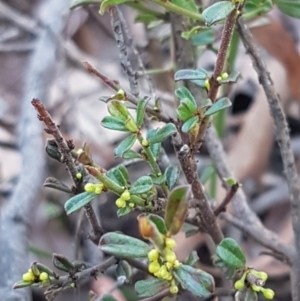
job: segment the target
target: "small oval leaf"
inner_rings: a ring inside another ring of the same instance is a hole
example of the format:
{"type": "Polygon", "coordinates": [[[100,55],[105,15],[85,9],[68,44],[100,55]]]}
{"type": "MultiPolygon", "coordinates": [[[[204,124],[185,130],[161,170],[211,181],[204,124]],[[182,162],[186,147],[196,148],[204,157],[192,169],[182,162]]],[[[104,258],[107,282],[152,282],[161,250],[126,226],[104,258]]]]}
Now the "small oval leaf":
{"type": "Polygon", "coordinates": [[[190,91],[186,88],[185,87],[181,87],[181,88],[176,89],[175,94],[180,100],[186,99],[189,101],[185,101],[185,102],[189,108],[191,112],[194,112],[196,110],[197,106],[197,104],[193,96],[190,91]]]}
{"type": "Polygon", "coordinates": [[[146,107],[148,102],[150,98],[144,98],[138,102],[137,108],[137,112],[136,123],[138,127],[142,126],[144,118],[146,107]]]}
{"type": "Polygon", "coordinates": [[[209,297],[213,293],[215,285],[213,277],[209,274],[199,269],[196,269],[190,266],[181,264],[176,270],[175,268],[174,276],[186,290],[188,290],[197,296],[205,298],[209,297]]]}
{"type": "Polygon", "coordinates": [[[184,123],[181,129],[182,129],[182,132],[187,133],[196,125],[199,120],[199,117],[197,116],[193,116],[184,123]]]}
{"type": "Polygon", "coordinates": [[[139,194],[144,193],[148,191],[152,188],[153,184],[151,178],[148,176],[142,176],[131,185],[130,190],[129,190],[131,194],[139,194]]]}
{"type": "Polygon", "coordinates": [[[124,216],[128,214],[132,211],[132,208],[128,206],[127,206],[123,208],[119,208],[117,211],[117,216],[120,217],[124,216]]]}
{"type": "Polygon", "coordinates": [[[131,148],[135,142],[137,137],[133,134],[134,135],[131,135],[121,142],[118,146],[114,151],[116,156],[121,157],[123,156],[124,152],[125,152],[131,148]]]}
{"type": "Polygon", "coordinates": [[[125,159],[143,159],[143,157],[138,153],[134,151],[129,149],[130,150],[128,150],[124,152],[122,157],[125,159]]]}
{"type": "Polygon", "coordinates": [[[177,234],[181,228],[184,222],[187,213],[188,205],[188,200],[190,197],[190,185],[182,185],[173,189],[170,193],[167,201],[165,213],[165,221],[168,232],[173,235],[177,234]]]}
{"type": "Polygon", "coordinates": [[[181,120],[185,122],[186,121],[192,117],[193,116],[193,112],[191,111],[190,110],[188,106],[185,102],[181,102],[181,103],[177,109],[176,110],[177,114],[180,119],[181,120]]]}
{"type": "Polygon", "coordinates": [[[184,80],[205,80],[208,76],[207,72],[205,69],[199,68],[199,69],[192,70],[194,69],[183,69],[176,72],[174,78],[175,81],[184,80]]]}
{"type": "Polygon", "coordinates": [[[169,285],[168,281],[161,279],[156,278],[152,278],[150,279],[137,281],[135,284],[135,289],[137,293],[140,298],[150,297],[155,295],[160,292],[164,289],[168,287],[169,287],[169,285]]]}
{"type": "Polygon", "coordinates": [[[235,8],[235,6],[233,2],[229,1],[222,1],[214,4],[208,7],[203,11],[202,15],[205,21],[207,26],[211,26],[213,24],[226,18],[235,8]]]}
{"type": "Polygon", "coordinates": [[[177,132],[177,130],[174,124],[170,123],[169,123],[164,126],[164,127],[157,131],[157,133],[155,136],[149,137],[148,142],[149,140],[149,143],[153,144],[162,142],[168,138],[168,137],[177,132]]]}
{"type": "Polygon", "coordinates": [[[76,195],[70,199],[65,203],[64,208],[67,214],[68,215],[80,209],[89,203],[98,196],[98,194],[86,192],[84,192],[77,195],[76,195]]]}
{"type": "Polygon", "coordinates": [[[204,115],[206,116],[210,116],[214,114],[219,111],[231,106],[232,104],[230,100],[228,98],[224,97],[225,98],[218,99],[209,109],[205,111],[204,115]]]}
{"type": "Polygon", "coordinates": [[[138,239],[129,236],[113,232],[104,234],[101,239],[99,244],[99,248],[104,252],[113,255],[121,257],[138,258],[143,258],[147,257],[147,255],[150,249],[146,243],[138,239]]]}
{"type": "Polygon", "coordinates": [[[112,116],[105,116],[101,122],[102,126],[109,129],[114,130],[128,132],[128,130],[125,126],[125,122],[112,116]]]}
{"type": "Polygon", "coordinates": [[[166,170],[165,172],[166,182],[169,189],[170,190],[172,190],[176,185],[178,181],[180,173],[180,169],[176,166],[169,166],[166,170]]]}
{"type": "Polygon", "coordinates": [[[245,266],[246,262],[246,259],[244,254],[242,250],[239,246],[236,241],[230,238],[224,238],[217,247],[216,249],[216,253],[219,258],[229,267],[239,269],[245,266]]]}

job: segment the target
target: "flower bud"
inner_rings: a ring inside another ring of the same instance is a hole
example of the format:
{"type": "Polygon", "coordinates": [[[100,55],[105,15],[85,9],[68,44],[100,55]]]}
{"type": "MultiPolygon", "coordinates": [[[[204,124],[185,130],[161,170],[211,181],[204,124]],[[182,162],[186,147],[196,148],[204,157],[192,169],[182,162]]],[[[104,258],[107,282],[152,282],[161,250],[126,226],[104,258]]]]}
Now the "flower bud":
{"type": "Polygon", "coordinates": [[[153,261],[155,262],[151,262],[149,265],[148,269],[150,273],[154,274],[160,271],[160,267],[161,268],[158,262],[159,261],[153,261]]]}
{"type": "Polygon", "coordinates": [[[263,294],[266,299],[273,299],[275,294],[273,290],[269,289],[264,289],[265,288],[261,289],[261,290],[263,294]]]}
{"type": "Polygon", "coordinates": [[[42,272],[39,277],[39,280],[43,282],[47,281],[49,279],[49,275],[47,273],[43,272],[42,272]]]}
{"type": "Polygon", "coordinates": [[[35,278],[34,277],[33,273],[32,272],[29,272],[24,274],[23,273],[22,280],[28,282],[33,282],[35,278]]]}
{"type": "Polygon", "coordinates": [[[159,255],[159,251],[156,249],[151,249],[153,250],[149,251],[148,256],[149,261],[156,261],[158,259],[159,255]]]}
{"type": "Polygon", "coordinates": [[[77,174],[76,172],[76,177],[79,181],[82,177],[82,174],[78,172],[77,174]]]}
{"type": "Polygon", "coordinates": [[[177,294],[179,290],[177,285],[172,285],[170,288],[170,293],[173,294],[177,294]]]}
{"type": "Polygon", "coordinates": [[[130,192],[126,189],[121,195],[121,200],[122,198],[125,202],[126,201],[130,200],[130,196],[131,198],[130,192]]]}
{"type": "Polygon", "coordinates": [[[91,183],[88,183],[84,186],[84,190],[87,192],[91,193],[95,191],[95,184],[91,183]]]}
{"type": "Polygon", "coordinates": [[[165,243],[165,244],[167,248],[172,249],[176,246],[176,243],[174,239],[170,238],[166,238],[165,243]]]}
{"type": "Polygon", "coordinates": [[[225,72],[221,74],[221,78],[224,80],[228,78],[229,76],[227,72],[225,72]]]}

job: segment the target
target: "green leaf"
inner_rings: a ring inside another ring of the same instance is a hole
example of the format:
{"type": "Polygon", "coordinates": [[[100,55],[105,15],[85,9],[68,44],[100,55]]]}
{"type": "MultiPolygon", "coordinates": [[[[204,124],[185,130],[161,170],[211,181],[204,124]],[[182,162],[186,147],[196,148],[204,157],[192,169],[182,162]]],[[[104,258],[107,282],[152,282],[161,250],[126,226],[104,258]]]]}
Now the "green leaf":
{"type": "Polygon", "coordinates": [[[73,193],[71,189],[65,184],[59,180],[53,177],[48,177],[45,181],[43,185],[45,187],[51,188],[68,193],[73,193]]]}
{"type": "Polygon", "coordinates": [[[160,185],[165,182],[165,176],[163,175],[157,176],[153,174],[148,175],[151,177],[153,184],[158,185],[160,185]]]}
{"type": "Polygon", "coordinates": [[[235,297],[235,301],[257,301],[258,299],[257,293],[250,287],[245,287],[243,290],[239,291],[236,292],[235,297]]]}
{"type": "Polygon", "coordinates": [[[101,2],[101,0],[72,0],[70,5],[70,9],[73,9],[80,6],[95,4],[100,4],[101,2]]]}
{"type": "Polygon", "coordinates": [[[184,80],[205,80],[208,76],[207,71],[204,69],[194,69],[196,70],[188,69],[183,69],[176,72],[174,78],[175,81],[184,80]]]}
{"type": "Polygon", "coordinates": [[[198,116],[194,116],[192,117],[185,122],[182,127],[182,132],[187,133],[197,124],[198,121],[199,123],[199,118],[198,116]]]}
{"type": "Polygon", "coordinates": [[[101,122],[102,126],[109,129],[114,130],[128,132],[128,130],[125,126],[125,123],[121,120],[111,116],[105,116],[101,122]]]}
{"type": "Polygon", "coordinates": [[[226,83],[237,82],[238,77],[240,76],[240,72],[236,71],[233,72],[225,79],[220,80],[219,83],[223,84],[226,83]]]}
{"type": "Polygon", "coordinates": [[[152,278],[150,279],[137,281],[135,284],[135,289],[137,293],[140,298],[150,297],[155,295],[162,291],[162,290],[167,288],[170,286],[169,285],[168,281],[161,279],[156,278],[152,278]]]}
{"type": "Polygon", "coordinates": [[[100,95],[99,100],[105,103],[107,103],[111,98],[112,97],[106,96],[101,96],[100,95]]]}
{"type": "Polygon", "coordinates": [[[192,113],[186,103],[182,102],[181,103],[177,109],[176,110],[178,116],[181,120],[185,122],[186,121],[192,117],[193,115],[193,111],[192,113]]]}
{"type": "Polygon", "coordinates": [[[190,197],[190,185],[182,185],[178,186],[171,191],[168,197],[165,213],[165,221],[168,232],[172,235],[174,235],[178,233],[184,223],[187,212],[188,206],[188,200],[190,197]]]}
{"type": "Polygon", "coordinates": [[[161,217],[157,215],[152,214],[148,214],[148,216],[149,220],[150,220],[154,223],[161,234],[166,235],[167,233],[167,231],[164,219],[161,217]]]}
{"type": "Polygon", "coordinates": [[[122,172],[118,167],[112,169],[107,172],[107,177],[111,179],[112,181],[116,183],[122,187],[127,186],[127,181],[122,172]]]}
{"type": "Polygon", "coordinates": [[[86,192],[84,192],[77,195],[76,195],[70,199],[65,203],[64,208],[67,214],[68,215],[80,209],[89,203],[98,196],[98,194],[86,192]]]}
{"type": "Polygon", "coordinates": [[[123,158],[126,159],[143,159],[143,157],[138,153],[134,151],[129,149],[130,150],[125,151],[123,154],[123,158]]]}
{"type": "Polygon", "coordinates": [[[132,1],[134,0],[103,0],[101,4],[99,13],[102,15],[103,15],[110,5],[111,6],[116,5],[132,1]]]}
{"type": "Polygon", "coordinates": [[[222,1],[214,4],[206,8],[202,13],[202,15],[205,21],[207,26],[211,26],[213,24],[226,18],[235,8],[235,6],[233,2],[229,1],[222,1]]]}
{"type": "Polygon", "coordinates": [[[137,112],[136,123],[138,127],[142,126],[144,119],[145,112],[147,104],[149,100],[149,98],[144,98],[138,102],[137,108],[137,112]]]}
{"type": "Polygon", "coordinates": [[[120,260],[118,263],[116,270],[116,275],[117,277],[124,276],[126,277],[127,282],[130,282],[132,275],[132,269],[128,262],[124,260],[120,260]]]}
{"type": "Polygon", "coordinates": [[[224,238],[217,247],[216,249],[216,253],[217,255],[226,265],[230,267],[239,269],[246,265],[246,259],[244,254],[242,250],[239,246],[236,241],[230,238],[224,238]]]}
{"type": "Polygon", "coordinates": [[[225,98],[218,99],[209,109],[205,111],[204,115],[206,116],[210,116],[214,114],[219,111],[231,106],[232,104],[230,100],[228,98],[224,97],[225,98]]]}
{"type": "Polygon", "coordinates": [[[209,297],[213,293],[215,285],[213,277],[209,274],[199,269],[196,269],[190,266],[181,264],[176,270],[175,268],[174,276],[180,283],[184,288],[192,293],[197,296],[205,298],[209,297]]]}
{"type": "Polygon", "coordinates": [[[108,110],[111,115],[112,116],[116,118],[125,122],[128,118],[129,115],[130,117],[130,114],[128,110],[124,104],[117,100],[113,100],[109,102],[108,106],[108,110]]]}
{"type": "Polygon", "coordinates": [[[119,217],[124,216],[128,214],[132,211],[132,208],[128,206],[127,206],[123,208],[119,208],[117,211],[117,216],[119,217]]]}
{"type": "Polygon", "coordinates": [[[214,31],[210,28],[208,29],[203,31],[193,36],[192,35],[191,41],[193,46],[203,46],[208,44],[212,44],[215,40],[215,38],[214,31]]]}
{"type": "Polygon", "coordinates": [[[171,2],[178,6],[179,6],[187,10],[194,12],[198,12],[198,9],[196,5],[194,0],[172,0],[171,2]]]}
{"type": "Polygon", "coordinates": [[[194,26],[191,30],[187,31],[186,31],[181,34],[182,38],[189,40],[192,37],[198,34],[205,28],[207,27],[199,26],[194,26]]]}
{"type": "Polygon", "coordinates": [[[169,189],[170,190],[172,190],[176,185],[178,181],[180,173],[180,168],[179,170],[178,166],[170,166],[166,169],[165,174],[166,182],[169,189]]]}
{"type": "Polygon", "coordinates": [[[181,88],[176,89],[175,94],[180,100],[186,100],[184,101],[189,108],[191,112],[194,112],[197,108],[197,104],[193,96],[189,90],[185,87],[181,87],[181,88]]]}
{"type": "Polygon", "coordinates": [[[65,257],[62,255],[53,253],[53,259],[52,261],[54,266],[58,269],[62,271],[69,272],[71,272],[75,270],[75,267],[71,261],[70,261],[65,257]]]}
{"type": "Polygon", "coordinates": [[[125,152],[131,148],[135,142],[137,137],[135,136],[137,135],[133,134],[131,135],[121,142],[118,146],[114,151],[116,156],[121,157],[123,156],[124,152],[125,152]]]}
{"type": "Polygon", "coordinates": [[[111,295],[106,295],[102,297],[101,300],[104,301],[118,301],[111,295]]]}
{"type": "Polygon", "coordinates": [[[285,14],[296,18],[300,19],[300,4],[299,0],[275,0],[275,2],[279,9],[280,10],[285,14]]]}
{"type": "Polygon", "coordinates": [[[150,137],[148,140],[150,144],[153,144],[162,142],[168,138],[168,137],[177,132],[177,130],[174,124],[173,123],[169,123],[164,126],[164,127],[159,130],[158,129],[157,135],[150,137]]]}
{"type": "Polygon", "coordinates": [[[118,233],[111,232],[103,235],[101,239],[99,244],[99,248],[104,252],[113,255],[121,257],[138,258],[143,258],[147,257],[147,255],[150,249],[146,243],[138,239],[118,233]]]}
{"type": "Polygon", "coordinates": [[[210,166],[205,167],[204,171],[202,173],[200,179],[200,181],[204,186],[205,184],[216,170],[215,171],[215,167],[212,165],[208,165],[210,166]]]}
{"type": "Polygon", "coordinates": [[[199,258],[197,253],[195,250],[191,252],[185,262],[185,264],[191,266],[195,266],[196,264],[199,260],[199,258]]]}
{"type": "MultiPolygon", "coordinates": [[[[158,156],[160,152],[161,147],[161,143],[153,143],[155,144],[150,144],[150,149],[154,157],[158,157],[158,156]]],[[[147,131],[147,140],[154,139],[160,130],[161,129],[151,129],[147,131]]]]}
{"type": "Polygon", "coordinates": [[[32,285],[33,283],[34,282],[29,282],[21,280],[21,281],[16,282],[13,286],[13,289],[17,289],[27,287],[32,285]]]}
{"type": "Polygon", "coordinates": [[[131,194],[139,194],[144,193],[150,190],[153,186],[153,184],[151,178],[148,176],[143,176],[138,179],[131,185],[130,190],[129,190],[131,194]]]}

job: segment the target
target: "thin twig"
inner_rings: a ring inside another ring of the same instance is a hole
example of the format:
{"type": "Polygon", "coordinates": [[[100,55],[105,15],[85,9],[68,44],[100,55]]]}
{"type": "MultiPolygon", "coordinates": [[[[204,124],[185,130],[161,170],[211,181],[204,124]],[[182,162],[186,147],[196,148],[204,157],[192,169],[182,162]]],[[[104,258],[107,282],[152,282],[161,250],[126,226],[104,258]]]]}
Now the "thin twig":
{"type": "MultiPolygon", "coordinates": [[[[286,258],[288,262],[292,262],[295,254],[295,249],[282,243],[277,235],[264,227],[254,212],[249,207],[244,193],[242,188],[239,188],[232,200],[232,205],[235,219],[241,223],[243,227],[243,231],[249,235],[262,245],[276,252],[281,254],[286,258]]],[[[227,155],[226,154],[214,127],[208,129],[205,140],[208,150],[221,178],[235,178],[229,167],[227,155]]],[[[222,216],[229,220],[227,213],[223,213],[222,216]]]]}
{"type": "MultiPolygon", "coordinates": [[[[82,182],[77,179],[76,175],[78,171],[74,162],[71,154],[72,148],[70,148],[70,142],[66,142],[59,129],[57,125],[53,121],[51,115],[47,111],[41,101],[37,99],[33,99],[32,104],[38,112],[38,117],[40,121],[43,121],[47,128],[47,133],[51,134],[54,138],[57,144],[59,150],[62,155],[61,161],[67,166],[69,173],[76,187],[77,193],[84,191],[82,186],[82,182]]],[[[103,233],[102,227],[101,227],[95,213],[90,203],[84,207],[86,212],[87,217],[91,225],[93,232],[93,237],[89,237],[97,244],[98,244],[100,238],[103,233]]]]}
{"type": "Polygon", "coordinates": [[[146,81],[148,85],[150,93],[151,94],[153,99],[155,98],[155,93],[152,80],[145,68],[142,58],[134,44],[134,42],[131,35],[126,21],[124,17],[122,12],[118,6],[116,6],[117,14],[118,12],[119,19],[122,25],[123,30],[123,34],[126,38],[130,47],[135,55],[139,65],[141,69],[141,72],[136,72],[137,77],[140,73],[145,76],[146,81]]]}
{"type": "Polygon", "coordinates": [[[227,193],[224,199],[218,206],[214,211],[214,215],[217,216],[221,213],[226,211],[226,208],[236,193],[241,184],[238,183],[236,183],[231,186],[229,191],[227,193]]]}
{"type": "Polygon", "coordinates": [[[290,134],[285,115],[278,95],[274,87],[272,79],[260,54],[250,31],[243,20],[241,18],[238,23],[238,31],[244,44],[244,45],[252,60],[254,68],[258,74],[259,80],[264,89],[270,108],[271,114],[274,120],[275,126],[275,133],[277,142],[278,142],[284,167],[284,171],[286,176],[289,188],[291,208],[291,213],[295,244],[297,255],[294,259],[293,265],[292,286],[292,295],[293,301],[297,301],[300,300],[300,183],[290,142],[290,134]]]}
{"type": "MultiPolygon", "coordinates": [[[[119,84],[119,83],[112,80],[108,78],[97,70],[97,69],[87,62],[83,62],[83,64],[89,73],[92,73],[96,75],[103,82],[115,91],[122,89],[119,84]]],[[[160,120],[167,123],[170,122],[170,118],[166,116],[161,112],[155,110],[147,106],[145,111],[151,115],[155,116],[160,120]]],[[[137,105],[139,100],[134,95],[129,92],[128,92],[123,89],[126,93],[126,96],[127,100],[135,105],[137,105]]]]}
{"type": "Polygon", "coordinates": [[[121,65],[123,69],[127,76],[129,82],[130,88],[132,94],[137,97],[139,94],[139,90],[138,85],[137,76],[136,72],[133,71],[133,68],[129,57],[128,54],[124,33],[124,29],[122,23],[120,19],[120,12],[118,13],[116,6],[112,6],[109,10],[111,18],[111,24],[113,31],[118,47],[120,51],[120,57],[121,65]]]}

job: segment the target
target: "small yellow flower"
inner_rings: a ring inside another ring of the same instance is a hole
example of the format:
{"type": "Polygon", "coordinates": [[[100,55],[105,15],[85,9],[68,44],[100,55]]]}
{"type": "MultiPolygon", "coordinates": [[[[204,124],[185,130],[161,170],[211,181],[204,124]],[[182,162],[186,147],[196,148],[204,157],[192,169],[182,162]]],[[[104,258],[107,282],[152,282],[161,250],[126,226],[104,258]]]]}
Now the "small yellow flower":
{"type": "Polygon", "coordinates": [[[97,194],[100,194],[102,192],[104,185],[102,184],[96,184],[95,186],[95,190],[93,191],[97,194]]]}
{"type": "Polygon", "coordinates": [[[39,280],[43,282],[47,281],[49,279],[49,275],[47,273],[43,272],[42,272],[39,277],[39,280]]]}
{"type": "Polygon", "coordinates": [[[125,201],[126,201],[130,200],[131,194],[130,196],[130,192],[126,189],[121,195],[121,199],[125,201]]]}
{"type": "Polygon", "coordinates": [[[134,208],[135,206],[136,205],[132,202],[130,202],[129,205],[129,207],[134,208]]]}
{"type": "Polygon", "coordinates": [[[166,251],[165,260],[170,263],[173,264],[174,264],[174,263],[177,258],[176,259],[176,254],[172,251],[168,249],[166,251]]]}
{"type": "Polygon", "coordinates": [[[159,256],[159,251],[156,249],[151,249],[153,250],[149,251],[148,256],[149,261],[157,261],[159,256]]]}
{"type": "Polygon", "coordinates": [[[266,299],[273,299],[275,294],[273,290],[269,289],[266,289],[262,288],[261,291],[266,299]]]}
{"type": "Polygon", "coordinates": [[[145,139],[143,139],[141,144],[142,144],[143,147],[148,147],[149,145],[149,141],[145,139]]]}
{"type": "Polygon", "coordinates": [[[32,271],[30,272],[28,272],[24,274],[23,273],[22,280],[28,282],[32,282],[36,279],[35,278],[32,272],[32,271]]]}
{"type": "Polygon", "coordinates": [[[159,261],[154,261],[150,263],[148,269],[149,272],[153,274],[155,274],[159,272],[161,267],[158,262],[159,261]]]}
{"type": "Polygon", "coordinates": [[[82,177],[82,174],[78,172],[77,174],[76,172],[76,177],[79,181],[82,177]]]}
{"type": "Polygon", "coordinates": [[[221,78],[224,80],[228,78],[229,76],[227,72],[225,72],[221,74],[221,78]]]}
{"type": "Polygon", "coordinates": [[[177,285],[172,285],[170,288],[170,293],[173,294],[177,294],[179,290],[177,285]]]}
{"type": "Polygon", "coordinates": [[[119,198],[118,198],[115,203],[117,207],[122,208],[126,207],[126,203],[123,199],[119,198]]]}
{"type": "Polygon", "coordinates": [[[167,248],[172,249],[176,246],[176,241],[174,239],[170,238],[166,238],[165,243],[167,248]]]}
{"type": "Polygon", "coordinates": [[[84,190],[87,192],[91,193],[95,191],[95,184],[91,183],[88,183],[84,186],[84,190]]]}
{"type": "Polygon", "coordinates": [[[177,259],[174,261],[173,267],[174,265],[174,268],[178,268],[181,264],[177,259]]]}

